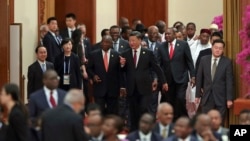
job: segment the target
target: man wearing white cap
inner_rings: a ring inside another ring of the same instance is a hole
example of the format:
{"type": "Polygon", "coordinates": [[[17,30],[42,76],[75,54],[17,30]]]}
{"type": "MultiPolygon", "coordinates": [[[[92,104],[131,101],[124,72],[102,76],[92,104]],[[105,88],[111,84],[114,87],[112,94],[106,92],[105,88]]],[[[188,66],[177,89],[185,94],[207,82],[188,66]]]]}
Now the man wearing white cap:
{"type": "Polygon", "coordinates": [[[209,27],[209,29],[211,33],[211,36],[214,32],[218,32],[219,30],[218,25],[213,23],[213,25],[212,23],[209,27]]]}

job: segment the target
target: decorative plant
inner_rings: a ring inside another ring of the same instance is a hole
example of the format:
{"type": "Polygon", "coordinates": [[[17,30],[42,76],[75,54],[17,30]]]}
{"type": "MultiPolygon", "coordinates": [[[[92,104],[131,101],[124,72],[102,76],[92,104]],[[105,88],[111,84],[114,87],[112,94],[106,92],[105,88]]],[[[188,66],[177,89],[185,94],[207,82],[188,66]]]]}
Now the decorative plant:
{"type": "Polygon", "coordinates": [[[219,31],[223,30],[223,15],[218,15],[220,16],[215,16],[212,22],[212,24],[214,24],[218,25],[218,27],[219,31]]]}
{"type": "Polygon", "coordinates": [[[242,41],[242,48],[241,52],[237,54],[236,63],[242,66],[242,72],[241,76],[244,81],[248,83],[246,84],[250,84],[250,6],[249,4],[246,8],[245,14],[242,20],[243,25],[243,29],[241,29],[239,33],[241,41],[242,41]]]}

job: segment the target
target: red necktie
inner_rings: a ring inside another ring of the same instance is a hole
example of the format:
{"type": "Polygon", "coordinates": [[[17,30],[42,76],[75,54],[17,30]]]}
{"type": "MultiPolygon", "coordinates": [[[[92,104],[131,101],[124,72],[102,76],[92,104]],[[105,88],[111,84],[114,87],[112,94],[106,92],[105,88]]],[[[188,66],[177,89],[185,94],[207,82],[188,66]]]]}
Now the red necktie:
{"type": "Polygon", "coordinates": [[[170,52],[169,53],[170,59],[172,59],[174,52],[173,44],[171,42],[170,44],[170,52]]]}
{"type": "Polygon", "coordinates": [[[57,107],[56,106],[56,103],[54,98],[53,95],[53,91],[51,91],[50,94],[50,102],[53,108],[57,107]]]}
{"type": "Polygon", "coordinates": [[[134,64],[136,68],[137,58],[137,52],[138,51],[134,50],[134,57],[133,55],[134,63],[134,64]]]}
{"type": "Polygon", "coordinates": [[[109,53],[105,52],[104,57],[104,64],[106,72],[108,71],[108,54],[109,53]]]}

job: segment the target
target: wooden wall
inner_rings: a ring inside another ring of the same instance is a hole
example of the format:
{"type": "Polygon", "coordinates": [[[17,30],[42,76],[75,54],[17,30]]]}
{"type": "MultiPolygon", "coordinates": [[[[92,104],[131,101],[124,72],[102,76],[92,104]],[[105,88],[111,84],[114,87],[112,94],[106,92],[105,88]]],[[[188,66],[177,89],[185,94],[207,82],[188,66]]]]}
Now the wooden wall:
{"type": "Polygon", "coordinates": [[[162,20],[166,22],[167,25],[168,21],[168,0],[156,0],[158,1],[152,0],[118,0],[118,8],[117,6],[118,12],[118,19],[117,17],[118,21],[120,17],[126,17],[129,19],[131,26],[132,24],[132,20],[136,18],[141,19],[141,20],[146,27],[151,26],[149,25],[154,25],[157,20],[162,20]]]}
{"type": "Polygon", "coordinates": [[[75,13],[77,17],[77,24],[82,23],[84,23],[87,27],[87,35],[93,43],[95,43],[96,23],[96,0],[55,0],[55,16],[57,17],[59,24],[59,28],[61,29],[66,27],[65,22],[65,15],[68,13],[75,13]]]}
{"type": "Polygon", "coordinates": [[[0,18],[1,16],[0,25],[0,40],[1,38],[0,47],[0,83],[0,87],[2,87],[2,85],[9,81],[9,23],[12,19],[13,20],[9,15],[10,11],[10,6],[8,0],[0,0],[0,18]]]}

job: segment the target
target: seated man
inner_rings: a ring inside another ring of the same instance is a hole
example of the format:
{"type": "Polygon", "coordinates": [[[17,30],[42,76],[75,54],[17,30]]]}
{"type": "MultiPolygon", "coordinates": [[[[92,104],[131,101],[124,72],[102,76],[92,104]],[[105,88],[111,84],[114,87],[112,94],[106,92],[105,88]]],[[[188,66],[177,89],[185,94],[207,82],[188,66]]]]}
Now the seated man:
{"type": "Polygon", "coordinates": [[[198,141],[192,134],[193,128],[191,124],[191,120],[187,117],[180,117],[180,119],[179,117],[175,123],[174,130],[175,130],[175,134],[169,137],[166,141],[198,141]]]}
{"type": "Polygon", "coordinates": [[[249,109],[245,109],[241,111],[239,115],[239,124],[242,125],[250,125],[250,110],[249,109]]]}
{"type": "Polygon", "coordinates": [[[206,114],[201,114],[197,115],[193,118],[194,128],[193,136],[198,140],[201,141],[222,141],[222,140],[221,136],[217,133],[213,131],[212,132],[211,122],[211,118],[206,114]]]}
{"type": "Polygon", "coordinates": [[[98,115],[92,115],[91,118],[88,119],[88,121],[87,126],[90,132],[89,133],[90,137],[91,135],[91,140],[89,141],[102,141],[104,136],[102,131],[102,127],[103,121],[102,117],[99,113],[98,115]]]}
{"type": "Polygon", "coordinates": [[[153,131],[154,121],[155,121],[153,116],[151,114],[147,113],[145,113],[145,115],[144,113],[140,119],[139,124],[139,130],[133,132],[129,134],[128,135],[126,138],[127,139],[130,141],[138,141],[136,140],[145,141],[161,141],[162,139],[162,137],[160,135],[153,131]]]}
{"type": "Polygon", "coordinates": [[[211,126],[213,131],[216,132],[222,136],[223,138],[226,137],[228,138],[229,133],[229,129],[227,128],[222,127],[222,117],[219,111],[214,109],[213,109],[208,112],[208,116],[210,116],[211,120],[211,126]]]}
{"type": "Polygon", "coordinates": [[[173,121],[173,107],[168,103],[164,102],[164,103],[159,104],[157,110],[157,118],[158,122],[155,126],[154,131],[155,132],[162,136],[165,139],[170,136],[174,133],[172,121],[173,121]]]}

